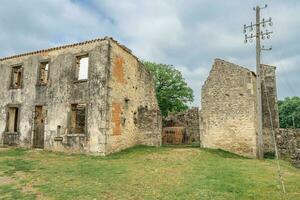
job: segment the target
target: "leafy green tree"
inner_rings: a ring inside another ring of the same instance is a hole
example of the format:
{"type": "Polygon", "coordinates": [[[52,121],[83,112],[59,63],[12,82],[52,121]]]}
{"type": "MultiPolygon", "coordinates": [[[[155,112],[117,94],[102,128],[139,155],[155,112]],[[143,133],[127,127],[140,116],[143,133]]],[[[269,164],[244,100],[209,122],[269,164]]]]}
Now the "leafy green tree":
{"type": "Polygon", "coordinates": [[[278,103],[279,111],[279,115],[280,127],[283,128],[293,128],[295,125],[295,128],[300,128],[300,98],[298,97],[288,97],[283,100],[279,100],[278,103]]]}
{"type": "Polygon", "coordinates": [[[154,76],[155,80],[156,94],[159,106],[163,116],[167,116],[169,112],[177,112],[185,110],[188,108],[188,103],[193,101],[194,96],[193,91],[187,84],[182,75],[180,71],[176,70],[173,66],[164,64],[159,64],[152,62],[144,61],[143,63],[146,68],[151,71],[154,76]]]}

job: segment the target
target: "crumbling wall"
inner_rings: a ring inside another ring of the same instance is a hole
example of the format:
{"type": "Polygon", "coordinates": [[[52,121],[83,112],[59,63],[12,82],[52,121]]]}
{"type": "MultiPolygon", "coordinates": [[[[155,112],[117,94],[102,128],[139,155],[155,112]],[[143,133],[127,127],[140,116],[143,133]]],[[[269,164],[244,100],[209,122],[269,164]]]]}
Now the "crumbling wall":
{"type": "Polygon", "coordinates": [[[0,78],[1,82],[0,91],[0,141],[1,145],[15,145],[27,148],[31,147],[31,141],[33,117],[32,118],[33,113],[32,110],[34,106],[35,102],[35,92],[36,68],[34,68],[38,61],[36,57],[28,57],[24,58],[18,58],[5,61],[0,61],[0,78]],[[18,128],[17,132],[9,132],[6,128],[8,116],[8,105],[19,105],[19,111],[18,128]],[[22,73],[21,88],[15,88],[11,87],[12,67],[18,65],[22,65],[22,73]]]}
{"type": "Polygon", "coordinates": [[[256,77],[254,73],[247,69],[220,59],[216,59],[211,70],[208,78],[202,88],[202,93],[200,119],[200,139],[202,147],[213,148],[219,148],[242,155],[252,157],[256,157],[257,153],[257,139],[256,135],[257,125],[256,98],[256,77]]]}
{"type": "Polygon", "coordinates": [[[164,127],[162,133],[162,143],[165,144],[172,144],[179,145],[185,143],[186,138],[187,140],[186,133],[186,128],[184,127],[177,126],[175,127],[164,127]]]}
{"type": "Polygon", "coordinates": [[[25,54],[6,59],[1,59],[0,64],[0,78],[1,82],[0,93],[0,136],[1,144],[6,143],[4,140],[11,140],[6,144],[15,143],[21,147],[32,147],[33,143],[34,122],[34,110],[36,105],[42,106],[46,111],[44,139],[44,148],[48,150],[60,151],[81,152],[88,152],[98,154],[105,154],[106,113],[107,109],[107,88],[108,60],[108,40],[95,40],[93,41],[25,54]],[[85,104],[87,110],[86,115],[87,121],[85,133],[81,134],[70,134],[70,122],[71,104],[80,103],[85,104]],[[20,105],[20,116],[19,131],[13,136],[5,130],[7,114],[6,107],[10,104],[15,104],[20,105]],[[88,80],[78,81],[74,80],[74,73],[76,62],[75,57],[80,54],[89,54],[89,75],[88,80]],[[23,66],[22,87],[19,89],[10,89],[11,67],[19,64],[23,66]],[[46,85],[38,85],[38,69],[40,62],[44,62],[45,60],[49,61],[49,79],[46,85]]]}
{"type": "Polygon", "coordinates": [[[44,132],[44,137],[38,137],[44,148],[48,150],[91,153],[104,155],[138,144],[142,144],[159,146],[161,142],[161,117],[155,94],[153,77],[128,49],[110,38],[105,38],[28,53],[0,59],[0,79],[3,80],[0,89],[0,142],[9,145],[17,145],[23,147],[33,147],[33,136],[36,123],[44,132]],[[8,134],[6,127],[8,105],[20,106],[20,116],[18,130],[8,134]],[[18,70],[18,78],[22,78],[21,82],[22,88],[10,88],[12,69],[15,65],[18,70]],[[85,72],[84,79],[79,78],[80,64],[83,58],[89,63],[87,76],[85,72]],[[42,84],[39,76],[41,63],[47,64],[47,81],[42,84]],[[35,117],[35,106],[39,106],[43,116],[35,117]]]}
{"type": "Polygon", "coordinates": [[[111,64],[109,82],[109,110],[110,114],[108,119],[109,121],[109,132],[107,136],[107,153],[118,151],[137,144],[153,145],[158,146],[161,144],[161,116],[155,94],[155,90],[153,78],[149,71],[144,68],[137,58],[132,55],[129,51],[111,42],[110,65],[111,64]]]}
{"type": "Polygon", "coordinates": [[[134,113],[134,123],[137,127],[137,133],[143,133],[138,136],[138,144],[146,145],[159,146],[161,145],[161,141],[162,123],[162,117],[159,109],[156,107],[149,109],[148,106],[139,106],[137,110],[137,113],[134,113]]]}
{"type": "Polygon", "coordinates": [[[276,75],[275,73],[276,67],[267,65],[261,65],[262,71],[262,104],[263,126],[263,131],[264,151],[265,153],[270,152],[274,152],[274,140],[272,135],[274,130],[274,134],[277,135],[279,130],[279,114],[277,102],[277,94],[276,79],[276,75]]]}
{"type": "MultiPolygon", "coordinates": [[[[166,119],[164,121],[164,128],[167,127],[180,127],[180,126],[184,127],[184,134],[186,138],[182,141],[187,144],[190,144],[195,142],[199,142],[200,138],[200,131],[199,108],[197,107],[193,107],[193,108],[177,113],[170,113],[166,119]]],[[[162,134],[166,133],[164,130],[162,134]]],[[[163,140],[163,142],[165,141],[167,140],[163,140]]]]}
{"type": "Polygon", "coordinates": [[[300,129],[279,129],[276,139],[280,158],[290,160],[293,165],[298,168],[300,168],[300,129]]]}

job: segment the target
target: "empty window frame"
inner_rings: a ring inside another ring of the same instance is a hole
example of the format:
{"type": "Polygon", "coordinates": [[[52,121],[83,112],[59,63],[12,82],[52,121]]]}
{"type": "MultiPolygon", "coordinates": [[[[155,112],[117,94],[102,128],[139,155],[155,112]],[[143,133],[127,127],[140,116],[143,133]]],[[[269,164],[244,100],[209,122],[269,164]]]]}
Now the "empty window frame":
{"type": "Polygon", "coordinates": [[[22,66],[20,65],[21,66],[16,66],[12,67],[11,83],[11,88],[21,88],[22,80],[22,66]]]}
{"type": "Polygon", "coordinates": [[[49,73],[49,62],[47,61],[43,62],[40,62],[39,67],[39,85],[47,85],[48,81],[49,73]]]}
{"type": "Polygon", "coordinates": [[[71,130],[70,132],[74,134],[75,133],[85,133],[86,117],[86,105],[84,104],[72,104],[71,107],[71,130]]]}
{"type": "Polygon", "coordinates": [[[10,133],[18,132],[19,116],[19,107],[8,106],[10,107],[8,107],[7,118],[7,129],[6,131],[10,133]]]}
{"type": "Polygon", "coordinates": [[[76,80],[87,80],[88,78],[89,59],[89,57],[86,53],[86,55],[77,56],[76,59],[76,80]]]}

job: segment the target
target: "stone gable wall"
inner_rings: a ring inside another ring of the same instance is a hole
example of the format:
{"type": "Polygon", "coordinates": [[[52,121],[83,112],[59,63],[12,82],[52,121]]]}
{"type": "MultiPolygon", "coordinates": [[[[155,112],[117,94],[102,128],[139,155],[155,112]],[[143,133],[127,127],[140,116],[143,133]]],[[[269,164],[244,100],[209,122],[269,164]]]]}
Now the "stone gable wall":
{"type": "MultiPolygon", "coordinates": [[[[216,59],[209,76],[202,89],[202,108],[200,113],[201,129],[200,139],[203,147],[220,148],[242,155],[252,157],[256,157],[257,143],[257,131],[258,125],[257,117],[258,115],[257,110],[256,75],[246,68],[218,59],[216,59]]],[[[272,132],[274,129],[274,135],[278,134],[279,128],[279,118],[277,102],[277,94],[275,70],[275,66],[262,65],[262,104],[263,126],[263,131],[264,153],[274,152],[274,143],[272,137],[272,132]]]]}
{"type": "Polygon", "coordinates": [[[107,137],[107,153],[115,152],[138,144],[159,146],[161,143],[161,116],[155,94],[154,80],[152,76],[137,59],[114,43],[111,43],[110,63],[111,65],[109,81],[109,114],[108,122],[109,130],[107,137]]]}
{"type": "Polygon", "coordinates": [[[257,151],[257,139],[256,135],[257,125],[256,102],[256,77],[251,71],[247,69],[220,59],[216,59],[211,70],[208,78],[202,88],[202,93],[200,117],[200,136],[201,146],[207,148],[219,148],[242,155],[250,157],[256,157],[257,151]]]}

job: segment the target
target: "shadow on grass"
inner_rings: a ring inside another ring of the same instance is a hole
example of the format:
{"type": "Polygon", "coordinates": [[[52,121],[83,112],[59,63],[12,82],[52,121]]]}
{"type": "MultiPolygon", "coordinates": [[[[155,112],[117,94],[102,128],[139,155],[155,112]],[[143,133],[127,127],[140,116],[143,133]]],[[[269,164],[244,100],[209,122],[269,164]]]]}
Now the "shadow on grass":
{"type": "Polygon", "coordinates": [[[29,172],[33,170],[35,165],[36,161],[32,161],[20,159],[16,159],[12,160],[7,160],[0,162],[1,165],[3,166],[7,166],[7,170],[3,173],[10,176],[19,171],[24,172],[29,172]]]}
{"type": "Polygon", "coordinates": [[[201,148],[201,150],[205,151],[223,158],[227,158],[240,159],[252,159],[247,157],[246,157],[236,154],[220,149],[215,149],[201,148]]]}
{"type": "Polygon", "coordinates": [[[170,144],[165,144],[161,146],[164,148],[199,148],[200,150],[200,144],[198,143],[194,144],[182,144],[178,145],[170,144]]]}
{"type": "Polygon", "coordinates": [[[132,147],[122,150],[118,152],[113,153],[103,158],[108,159],[119,159],[126,156],[137,155],[142,155],[152,153],[154,152],[157,153],[165,152],[168,149],[164,149],[159,147],[149,146],[142,145],[139,145],[132,147]]]}
{"type": "Polygon", "coordinates": [[[11,147],[0,151],[0,157],[18,157],[23,156],[27,153],[27,149],[15,148],[11,147]]]}
{"type": "Polygon", "coordinates": [[[275,156],[275,152],[274,152],[268,151],[270,152],[265,152],[264,154],[264,158],[267,159],[275,159],[276,157],[275,156]]]}

